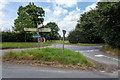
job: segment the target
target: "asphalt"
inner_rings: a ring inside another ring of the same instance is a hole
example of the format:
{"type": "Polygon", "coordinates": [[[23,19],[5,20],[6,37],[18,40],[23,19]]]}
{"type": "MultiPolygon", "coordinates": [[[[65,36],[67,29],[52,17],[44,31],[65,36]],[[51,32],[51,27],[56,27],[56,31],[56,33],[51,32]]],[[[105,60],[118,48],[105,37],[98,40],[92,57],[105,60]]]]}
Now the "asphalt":
{"type": "Polygon", "coordinates": [[[47,67],[37,67],[25,65],[17,64],[3,63],[2,73],[2,77],[5,78],[117,78],[118,76],[118,74],[116,73],[110,73],[94,72],[85,71],[77,70],[70,70],[62,69],[47,67]]]}
{"type": "MultiPolygon", "coordinates": [[[[5,78],[117,78],[118,76],[118,71],[117,71],[113,73],[97,72],[93,72],[77,70],[68,70],[48,67],[40,67],[39,65],[39,67],[24,65],[18,64],[6,63],[2,63],[2,77],[5,78]]],[[[100,51],[100,50],[102,46],[77,46],[65,45],[65,48],[68,49],[78,52],[82,53],[83,55],[99,62],[107,64],[111,64],[118,65],[118,62],[120,62],[117,56],[113,56],[100,51]]],[[[0,50],[1,55],[5,54],[4,53],[4,52],[11,51],[16,51],[30,49],[34,49],[32,48],[27,48],[23,49],[10,49],[0,50]]],[[[55,47],[58,48],[62,48],[62,45],[60,44],[52,44],[54,45],[50,46],[51,48],[55,47]]]]}

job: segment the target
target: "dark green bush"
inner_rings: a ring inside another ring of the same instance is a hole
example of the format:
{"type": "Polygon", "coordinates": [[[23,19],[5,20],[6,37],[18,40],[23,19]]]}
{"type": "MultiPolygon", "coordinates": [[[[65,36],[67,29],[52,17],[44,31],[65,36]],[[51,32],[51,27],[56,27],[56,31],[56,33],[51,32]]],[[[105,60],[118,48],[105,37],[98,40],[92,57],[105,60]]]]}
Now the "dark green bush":
{"type": "Polygon", "coordinates": [[[37,41],[37,38],[33,38],[32,36],[34,35],[31,33],[23,33],[15,32],[11,32],[7,31],[9,32],[2,32],[2,42],[26,42],[24,41],[29,42],[37,41]]]}

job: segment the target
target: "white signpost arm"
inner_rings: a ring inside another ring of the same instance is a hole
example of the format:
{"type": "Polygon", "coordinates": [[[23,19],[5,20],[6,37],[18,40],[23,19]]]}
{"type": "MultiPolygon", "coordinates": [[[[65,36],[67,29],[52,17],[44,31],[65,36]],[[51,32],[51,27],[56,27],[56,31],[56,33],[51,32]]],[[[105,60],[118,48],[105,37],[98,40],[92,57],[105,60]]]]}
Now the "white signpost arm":
{"type": "Polygon", "coordinates": [[[24,31],[37,31],[38,39],[38,49],[40,49],[39,41],[40,43],[39,39],[39,35],[40,36],[39,32],[50,32],[52,30],[49,28],[42,28],[41,29],[42,25],[38,25],[37,23],[37,28],[24,28],[24,31]]]}

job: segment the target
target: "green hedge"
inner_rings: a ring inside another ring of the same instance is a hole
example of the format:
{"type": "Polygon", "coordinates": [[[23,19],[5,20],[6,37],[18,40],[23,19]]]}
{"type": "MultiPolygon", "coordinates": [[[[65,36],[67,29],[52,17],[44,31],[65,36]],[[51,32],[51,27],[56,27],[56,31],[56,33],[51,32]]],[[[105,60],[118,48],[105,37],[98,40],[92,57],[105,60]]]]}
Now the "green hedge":
{"type": "Polygon", "coordinates": [[[30,42],[37,41],[37,39],[32,37],[34,35],[31,33],[26,33],[12,32],[2,32],[2,42],[30,42]]]}

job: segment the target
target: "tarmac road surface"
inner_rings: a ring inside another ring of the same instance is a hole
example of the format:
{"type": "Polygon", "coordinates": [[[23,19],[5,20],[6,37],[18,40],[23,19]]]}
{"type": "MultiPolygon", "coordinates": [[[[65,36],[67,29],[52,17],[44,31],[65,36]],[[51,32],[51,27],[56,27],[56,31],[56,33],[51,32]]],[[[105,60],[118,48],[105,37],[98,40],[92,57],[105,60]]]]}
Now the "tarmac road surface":
{"type": "MultiPolygon", "coordinates": [[[[5,78],[118,78],[118,71],[114,72],[114,73],[98,72],[93,72],[77,70],[69,70],[56,68],[46,67],[41,67],[29,66],[24,64],[24,65],[9,63],[2,63],[2,77],[5,78]]],[[[112,56],[104,53],[100,51],[100,50],[102,46],[77,46],[65,45],[65,48],[68,49],[78,52],[82,53],[83,55],[93,59],[100,62],[108,64],[111,64],[118,65],[118,62],[120,62],[117,56],[112,56]]],[[[11,51],[16,51],[28,49],[26,48],[24,49],[12,49],[0,50],[2,56],[3,53],[4,55],[4,52],[11,51]]],[[[62,45],[60,44],[52,44],[54,45],[50,46],[51,48],[55,47],[58,48],[62,48],[62,45]]],[[[33,49],[34,48],[27,48],[29,49],[33,49]]]]}

